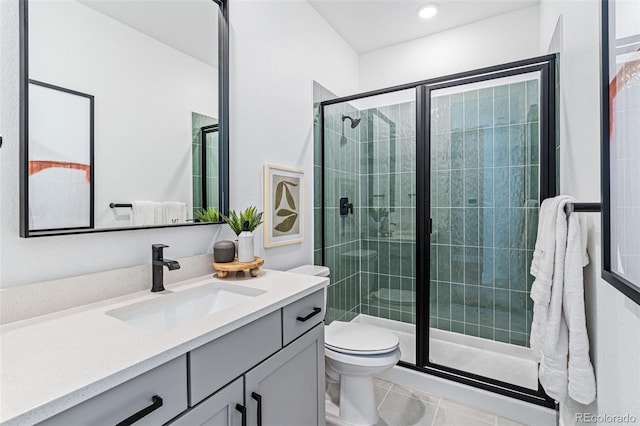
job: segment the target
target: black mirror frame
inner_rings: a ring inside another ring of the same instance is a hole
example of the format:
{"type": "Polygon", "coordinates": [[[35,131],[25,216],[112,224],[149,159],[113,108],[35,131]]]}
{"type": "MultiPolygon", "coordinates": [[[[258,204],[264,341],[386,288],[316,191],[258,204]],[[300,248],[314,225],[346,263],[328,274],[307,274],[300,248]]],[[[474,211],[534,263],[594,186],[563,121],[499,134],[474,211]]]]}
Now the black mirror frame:
{"type": "Polygon", "coordinates": [[[609,3],[615,0],[602,0],[601,5],[601,133],[601,180],[602,202],[602,278],[634,302],[640,306],[640,283],[633,283],[612,270],[611,263],[611,183],[610,174],[611,170],[610,163],[611,156],[610,151],[610,100],[610,77],[609,73],[610,47],[609,23],[611,18],[609,11],[609,3]]]}
{"type": "MultiPolygon", "coordinates": [[[[182,227],[186,226],[219,224],[224,222],[193,223],[137,227],[120,227],[97,229],[65,229],[41,231],[30,231],[28,227],[29,222],[28,189],[28,86],[29,82],[28,67],[28,0],[19,0],[19,58],[20,78],[19,87],[20,153],[19,157],[20,165],[20,177],[19,181],[20,193],[19,199],[20,205],[20,237],[26,238],[33,237],[135,230],[182,227]]],[[[219,6],[218,23],[218,91],[219,115],[218,122],[219,126],[220,164],[219,189],[220,193],[220,212],[228,216],[229,204],[229,21],[228,0],[211,0],[219,6]]]]}

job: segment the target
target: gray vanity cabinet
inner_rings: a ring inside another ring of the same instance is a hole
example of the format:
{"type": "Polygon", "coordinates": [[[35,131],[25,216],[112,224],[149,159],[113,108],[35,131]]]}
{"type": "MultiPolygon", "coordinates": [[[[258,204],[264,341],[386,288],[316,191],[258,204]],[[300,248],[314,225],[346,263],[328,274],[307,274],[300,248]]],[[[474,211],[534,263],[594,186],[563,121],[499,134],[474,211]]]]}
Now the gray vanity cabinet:
{"type": "Polygon", "coordinates": [[[240,377],[207,399],[197,406],[175,420],[171,425],[174,426],[243,426],[242,420],[243,411],[246,411],[243,402],[243,378],[240,377]]]}
{"type": "Polygon", "coordinates": [[[245,398],[247,409],[247,426],[303,426],[324,425],[325,420],[324,403],[324,341],[323,324],[321,323],[312,328],[309,332],[251,370],[245,376],[245,398]]]}
{"type": "Polygon", "coordinates": [[[323,313],[324,290],[319,290],[213,340],[181,356],[44,421],[42,425],[112,425],[121,423],[136,426],[168,424],[182,426],[324,426],[324,336],[323,313]]]}
{"type": "Polygon", "coordinates": [[[115,425],[128,419],[127,424],[135,423],[136,426],[154,426],[163,424],[187,409],[187,357],[183,355],[113,388],[57,415],[43,421],[39,425],[53,426],[86,425],[115,425]]]}

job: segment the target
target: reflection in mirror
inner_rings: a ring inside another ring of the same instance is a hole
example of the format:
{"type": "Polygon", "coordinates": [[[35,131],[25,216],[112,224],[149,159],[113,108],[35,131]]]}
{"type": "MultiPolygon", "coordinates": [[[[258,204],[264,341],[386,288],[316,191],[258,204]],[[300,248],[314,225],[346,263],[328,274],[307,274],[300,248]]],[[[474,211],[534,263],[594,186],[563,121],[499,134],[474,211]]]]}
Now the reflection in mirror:
{"type": "Polygon", "coordinates": [[[23,19],[27,74],[23,90],[27,100],[23,136],[23,236],[44,234],[194,223],[199,211],[212,207],[221,212],[227,180],[221,173],[226,170],[223,144],[218,142],[219,104],[218,24],[220,9],[214,0],[29,0],[23,19]]]}

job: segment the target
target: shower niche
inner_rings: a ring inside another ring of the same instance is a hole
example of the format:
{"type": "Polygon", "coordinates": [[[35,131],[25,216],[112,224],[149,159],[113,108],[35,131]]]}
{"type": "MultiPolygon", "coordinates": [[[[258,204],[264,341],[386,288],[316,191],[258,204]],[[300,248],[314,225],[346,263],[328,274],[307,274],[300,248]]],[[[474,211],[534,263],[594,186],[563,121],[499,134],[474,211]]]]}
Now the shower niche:
{"type": "Polygon", "coordinates": [[[314,165],[316,172],[316,262],[330,267],[332,279],[328,292],[326,321],[358,321],[387,328],[399,334],[403,356],[400,365],[550,407],[554,404],[538,386],[537,367],[528,348],[533,305],[528,295],[533,278],[528,274],[537,232],[539,203],[556,192],[555,56],[546,56],[348,97],[325,100],[319,104],[314,165]],[[349,198],[354,214],[340,215],[340,199],[349,198]]]}

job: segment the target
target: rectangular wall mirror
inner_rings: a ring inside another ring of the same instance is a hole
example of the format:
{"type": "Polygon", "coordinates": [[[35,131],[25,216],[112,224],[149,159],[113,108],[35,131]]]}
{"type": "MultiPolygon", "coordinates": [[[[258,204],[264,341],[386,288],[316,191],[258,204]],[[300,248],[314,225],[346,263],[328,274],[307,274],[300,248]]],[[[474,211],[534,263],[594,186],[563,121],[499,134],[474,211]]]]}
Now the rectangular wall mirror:
{"type": "Polygon", "coordinates": [[[211,208],[226,214],[228,209],[228,33],[226,0],[19,0],[21,7],[21,236],[25,237],[189,225],[217,222],[216,216],[206,217],[198,213],[211,208]]]}
{"type": "Polygon", "coordinates": [[[640,65],[640,2],[605,0],[602,4],[602,98],[604,102],[602,110],[602,186],[603,226],[602,230],[603,244],[603,278],[636,303],[640,305],[640,192],[637,187],[640,176],[640,65]]]}

